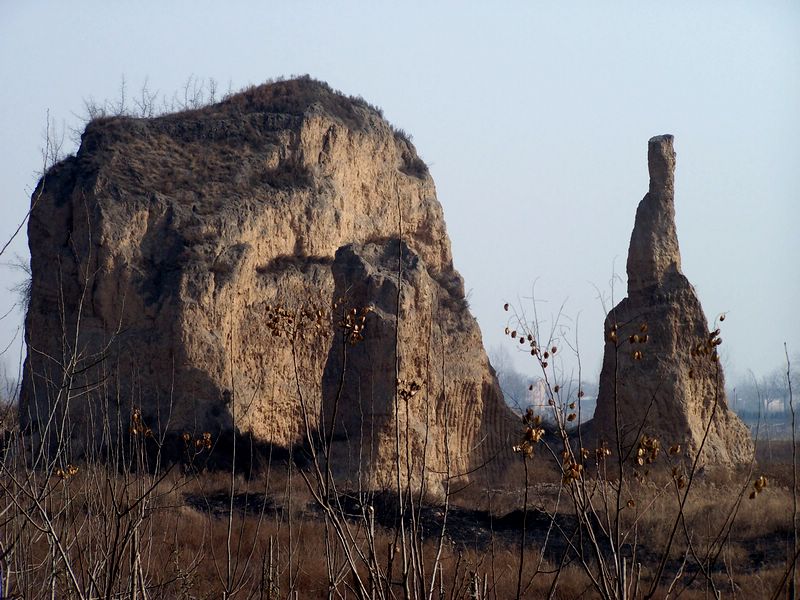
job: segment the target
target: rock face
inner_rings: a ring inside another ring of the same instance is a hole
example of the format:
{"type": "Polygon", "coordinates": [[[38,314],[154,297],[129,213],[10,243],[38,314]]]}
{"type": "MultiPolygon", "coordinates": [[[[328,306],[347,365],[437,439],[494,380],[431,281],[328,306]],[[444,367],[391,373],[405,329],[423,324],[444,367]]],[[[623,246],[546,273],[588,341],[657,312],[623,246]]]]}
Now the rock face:
{"type": "Polygon", "coordinates": [[[707,428],[708,434],[700,456],[703,464],[735,465],[751,460],[753,448],[748,429],[728,407],[724,387],[724,376],[715,351],[721,340],[718,332],[711,332],[695,291],[681,271],[680,255],[674,219],[674,180],[675,158],[672,135],[662,135],[649,140],[648,157],[650,180],[649,190],[638,207],[627,260],[628,294],[607,316],[605,324],[606,343],[594,424],[597,436],[611,448],[616,448],[618,430],[623,448],[628,448],[644,434],[656,437],[664,448],[680,443],[690,458],[697,455],[707,428]]]}
{"type": "Polygon", "coordinates": [[[51,412],[66,416],[64,430],[76,447],[87,446],[104,430],[104,416],[111,414],[108,436],[127,428],[134,407],[156,436],[211,433],[213,438],[234,430],[262,442],[287,448],[331,441],[336,473],[374,488],[393,485],[398,448],[404,477],[432,483],[488,465],[477,473],[496,481],[507,467],[515,418],[506,406],[483,348],[479,328],[467,308],[462,279],[454,269],[442,212],[431,177],[409,141],[363,100],[347,98],[316,81],[303,78],[253,88],[210,107],[152,119],[108,118],[87,125],[78,154],[53,168],[45,177],[43,195],[32,211],[29,226],[33,288],[26,323],[29,347],[22,393],[22,421],[41,438],[51,412]]]}

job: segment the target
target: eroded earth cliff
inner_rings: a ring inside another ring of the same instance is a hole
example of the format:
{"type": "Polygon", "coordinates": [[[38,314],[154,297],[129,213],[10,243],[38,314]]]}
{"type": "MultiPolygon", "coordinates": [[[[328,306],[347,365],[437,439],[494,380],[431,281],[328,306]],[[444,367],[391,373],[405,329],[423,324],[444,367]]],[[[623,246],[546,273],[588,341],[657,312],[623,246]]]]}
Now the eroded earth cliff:
{"type": "Polygon", "coordinates": [[[37,437],[70,436],[75,447],[90,446],[99,434],[127,433],[132,410],[139,409],[154,438],[210,433],[213,439],[233,429],[258,441],[288,448],[333,439],[334,467],[340,476],[372,486],[391,486],[398,447],[416,482],[423,476],[433,482],[473,470],[490,479],[500,478],[508,463],[515,418],[507,408],[483,348],[479,327],[467,309],[462,279],[455,271],[441,208],[428,170],[407,138],[393,130],[376,109],[359,99],[347,98],[308,78],[256,87],[209,107],[150,119],[118,117],[97,120],[87,125],[78,154],[55,166],[43,179],[43,194],[33,208],[29,225],[33,288],[26,322],[29,347],[22,394],[22,421],[37,437]],[[54,413],[67,419],[47,420],[54,413]]]}

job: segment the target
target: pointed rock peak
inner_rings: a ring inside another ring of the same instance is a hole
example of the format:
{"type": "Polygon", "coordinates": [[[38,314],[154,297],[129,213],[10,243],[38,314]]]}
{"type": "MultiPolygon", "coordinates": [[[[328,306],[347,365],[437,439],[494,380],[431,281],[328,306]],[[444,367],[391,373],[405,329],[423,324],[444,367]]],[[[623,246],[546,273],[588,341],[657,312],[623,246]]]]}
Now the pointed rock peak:
{"type": "Polygon", "coordinates": [[[669,273],[680,273],[680,254],[675,225],[674,186],[675,155],[672,135],[663,135],[650,138],[648,146],[648,166],[650,177],[649,191],[640,203],[637,209],[634,228],[632,233],[627,264],[628,284],[628,295],[662,285],[669,273]]]}
{"type": "Polygon", "coordinates": [[[697,464],[729,466],[748,463],[752,459],[753,447],[748,427],[727,407],[723,372],[718,362],[707,353],[697,353],[692,349],[709,343],[708,324],[694,289],[680,270],[680,258],[674,218],[674,178],[675,158],[672,135],[650,138],[648,149],[650,189],[638,206],[628,257],[628,297],[617,304],[607,316],[604,328],[606,342],[593,425],[599,443],[606,442],[611,449],[621,443],[623,455],[642,441],[642,434],[658,439],[663,447],[680,444],[686,461],[699,460],[697,464]]]}
{"type": "Polygon", "coordinates": [[[672,192],[674,185],[675,155],[673,147],[674,136],[667,134],[651,138],[648,143],[648,166],[650,178],[650,192],[657,192],[668,188],[672,192]]]}

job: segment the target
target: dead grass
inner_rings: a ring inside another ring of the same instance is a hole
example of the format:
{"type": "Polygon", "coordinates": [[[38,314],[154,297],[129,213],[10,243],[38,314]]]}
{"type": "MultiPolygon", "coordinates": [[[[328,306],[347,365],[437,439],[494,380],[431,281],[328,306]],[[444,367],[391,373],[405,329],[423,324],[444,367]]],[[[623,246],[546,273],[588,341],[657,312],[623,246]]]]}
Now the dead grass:
{"type": "MultiPolygon", "coordinates": [[[[244,597],[258,597],[259,590],[272,589],[285,598],[291,588],[307,599],[327,594],[327,571],[323,549],[326,536],[334,542],[295,467],[290,471],[285,463],[278,463],[251,479],[222,472],[183,473],[175,469],[152,489],[141,527],[141,555],[151,598],[221,598],[228,581],[244,597]],[[231,484],[234,490],[233,512],[229,511],[231,484]]],[[[753,500],[744,497],[735,521],[712,568],[723,595],[734,592],[741,597],[757,597],[766,589],[773,589],[784,572],[791,526],[791,492],[778,479],[753,500]]],[[[136,495],[147,475],[113,473],[101,466],[82,465],[76,477],[56,483],[48,499],[52,513],[63,509],[62,532],[74,564],[87,566],[103,557],[117,522],[114,509],[136,495]]],[[[490,598],[507,598],[515,596],[519,554],[517,532],[497,531],[486,536],[487,543],[454,538],[444,546],[442,559],[444,598],[469,598],[474,576],[486,584],[490,598]]],[[[723,475],[716,473],[699,478],[684,514],[688,534],[699,557],[716,552],[715,538],[743,486],[741,474],[723,475]]],[[[624,514],[628,523],[637,522],[640,558],[647,566],[664,546],[676,512],[675,493],[667,479],[654,476],[652,480],[626,486],[637,506],[624,514]]],[[[584,570],[568,560],[560,569],[558,554],[546,549],[542,557],[543,535],[533,524],[527,538],[523,584],[528,598],[547,596],[555,584],[554,598],[596,597],[584,570]]],[[[49,544],[17,514],[3,526],[6,533],[16,532],[25,551],[6,564],[15,589],[25,597],[37,598],[37,583],[49,568],[49,544]]],[[[522,489],[490,490],[470,486],[455,495],[453,513],[469,509],[489,512],[497,519],[520,508],[522,489]]],[[[530,504],[533,509],[558,510],[563,517],[569,517],[570,502],[554,503],[561,491],[553,465],[544,460],[529,470],[531,485],[530,504]]],[[[705,598],[704,578],[688,568],[676,588],[689,585],[682,598],[705,598]]],[[[378,530],[378,563],[386,565],[395,541],[393,529],[386,527],[378,530]]],[[[682,533],[672,552],[668,576],[675,573],[678,562],[686,552],[686,536],[682,533]]],[[[434,530],[424,543],[426,568],[432,569],[437,537],[434,530]]],[[[761,464],[765,472],[787,466],[780,463],[761,464]]],[[[119,577],[124,582],[130,567],[122,560],[119,577]]],[[[644,568],[642,587],[654,571],[644,568]]],[[[79,579],[85,584],[90,571],[83,570],[79,579]]],[[[2,508],[14,513],[6,497],[2,508]]]]}
{"type": "MultiPolygon", "coordinates": [[[[81,464],[77,474],[65,479],[52,478],[43,501],[81,586],[109,581],[112,594],[124,594],[131,571],[132,539],[120,544],[118,536],[139,519],[137,543],[149,598],[207,599],[224,597],[284,598],[295,590],[301,599],[327,596],[328,576],[325,546],[327,540],[340,567],[345,561],[296,465],[276,460],[251,478],[223,471],[186,472],[178,466],[157,482],[152,474],[114,471],[100,464],[81,464]],[[117,573],[110,573],[112,559],[116,560],[117,573]],[[136,504],[145,493],[146,506],[136,504]]],[[[753,472],[706,469],[695,481],[657,596],[662,598],[676,576],[675,590],[684,598],[706,598],[714,594],[698,565],[712,573],[716,590],[724,596],[760,597],[776,588],[785,572],[791,539],[791,444],[773,442],[768,452],[759,444],[759,464],[753,472]],[[771,483],[753,499],[748,498],[754,478],[763,473],[771,483]]],[[[515,597],[519,567],[524,471],[520,462],[509,474],[509,487],[489,490],[480,481],[462,488],[456,484],[448,519],[448,532],[441,556],[442,580],[433,597],[471,599],[475,583],[486,587],[488,599],[515,597]]],[[[590,579],[564,541],[575,521],[574,508],[553,456],[543,450],[528,463],[529,497],[522,583],[524,598],[597,598],[590,579]],[[554,515],[556,527],[547,539],[548,515],[554,515]]],[[[678,514],[676,485],[668,471],[654,469],[644,481],[626,480],[624,491],[633,504],[623,512],[623,522],[634,534],[625,547],[631,549],[635,540],[637,561],[642,565],[640,592],[647,589],[678,514]]],[[[26,497],[0,494],[0,514],[4,514],[3,539],[14,540],[1,566],[11,591],[26,599],[52,596],[39,582],[51,579],[52,547],[26,497]]],[[[442,515],[442,507],[432,507],[422,522],[425,571],[432,573],[442,515]]],[[[397,547],[396,532],[390,524],[378,519],[375,560],[385,569],[397,547]]],[[[612,482],[588,473],[585,483],[599,497],[612,482]]],[[[358,544],[366,553],[366,538],[357,518],[350,521],[358,544]]],[[[68,590],[68,577],[61,571],[53,581],[68,590]]],[[[399,562],[395,555],[391,581],[400,582],[399,562]]],[[[3,484],[6,492],[13,490],[6,467],[3,484]]],[[[343,591],[352,585],[347,576],[338,584],[343,591]]],[[[20,480],[31,474],[23,468],[16,475],[20,480]]],[[[369,577],[363,565],[358,574],[369,577]]]]}

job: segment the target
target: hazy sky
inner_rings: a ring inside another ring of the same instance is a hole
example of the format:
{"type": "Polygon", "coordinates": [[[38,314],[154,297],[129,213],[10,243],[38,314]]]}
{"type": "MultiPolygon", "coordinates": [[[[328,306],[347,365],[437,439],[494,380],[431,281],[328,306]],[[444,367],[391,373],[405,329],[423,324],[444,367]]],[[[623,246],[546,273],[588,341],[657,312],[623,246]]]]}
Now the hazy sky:
{"type": "MultiPolygon", "coordinates": [[[[731,377],[750,369],[762,374],[782,365],[784,340],[795,355],[800,351],[800,232],[800,2],[712,2],[392,3],[290,2],[30,2],[0,0],[0,240],[5,241],[25,216],[40,157],[47,110],[60,126],[78,127],[85,99],[117,99],[123,75],[131,95],[145,82],[170,96],[192,75],[237,88],[275,76],[307,73],[384,108],[387,119],[412,134],[419,153],[429,164],[445,214],[454,254],[487,347],[505,343],[503,302],[511,301],[531,313],[531,288],[535,281],[539,316],[547,321],[565,302],[563,323],[578,332],[583,366],[591,378],[600,372],[604,310],[597,290],[610,302],[612,274],[622,274],[614,295],[624,296],[625,257],[637,203],[647,190],[646,141],[655,134],[674,133],[677,155],[676,212],[684,271],[697,290],[709,319],[726,310],[722,346],[731,377]]],[[[13,305],[18,271],[0,268],[0,315],[13,305]]],[[[14,313],[0,322],[0,349],[12,341],[22,316],[14,313]]],[[[0,260],[28,256],[24,232],[0,260]]],[[[73,152],[68,131],[64,149],[73,152]]],[[[532,367],[519,355],[519,368],[532,367]]]]}

